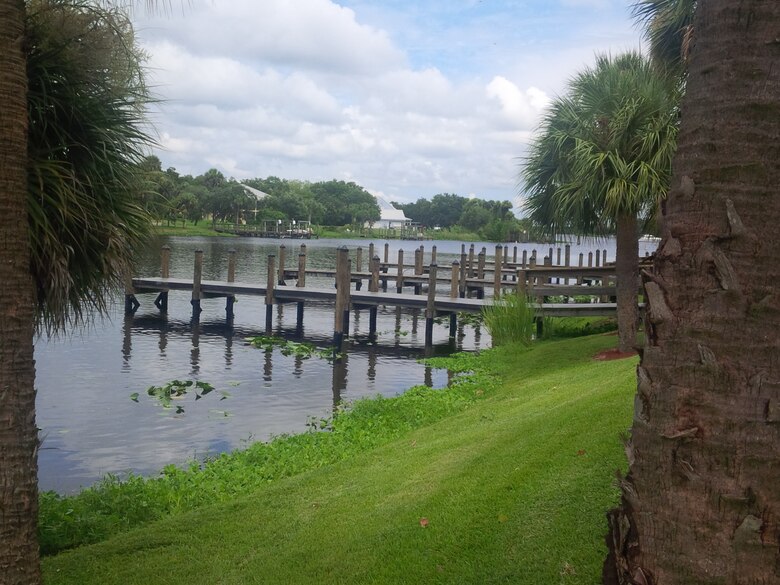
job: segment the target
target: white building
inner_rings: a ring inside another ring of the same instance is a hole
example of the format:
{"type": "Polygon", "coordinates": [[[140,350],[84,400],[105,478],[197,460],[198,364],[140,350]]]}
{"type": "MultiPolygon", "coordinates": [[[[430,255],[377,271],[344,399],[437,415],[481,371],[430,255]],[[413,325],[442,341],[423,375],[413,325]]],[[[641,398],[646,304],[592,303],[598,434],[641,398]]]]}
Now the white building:
{"type": "Polygon", "coordinates": [[[380,219],[373,223],[371,227],[378,228],[399,228],[411,224],[411,220],[405,216],[404,211],[394,207],[389,201],[378,195],[374,195],[380,208],[380,219]]]}

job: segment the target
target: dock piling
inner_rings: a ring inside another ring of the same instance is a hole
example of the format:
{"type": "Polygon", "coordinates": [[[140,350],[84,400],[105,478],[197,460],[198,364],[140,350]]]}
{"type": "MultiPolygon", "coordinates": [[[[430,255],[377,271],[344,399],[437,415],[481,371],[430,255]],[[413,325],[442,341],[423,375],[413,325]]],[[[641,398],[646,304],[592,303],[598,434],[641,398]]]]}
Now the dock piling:
{"type": "Polygon", "coordinates": [[[194,263],[193,286],[191,301],[192,309],[192,320],[197,321],[202,311],[201,304],[201,300],[202,296],[201,291],[202,274],[203,250],[196,250],[194,263]]]}

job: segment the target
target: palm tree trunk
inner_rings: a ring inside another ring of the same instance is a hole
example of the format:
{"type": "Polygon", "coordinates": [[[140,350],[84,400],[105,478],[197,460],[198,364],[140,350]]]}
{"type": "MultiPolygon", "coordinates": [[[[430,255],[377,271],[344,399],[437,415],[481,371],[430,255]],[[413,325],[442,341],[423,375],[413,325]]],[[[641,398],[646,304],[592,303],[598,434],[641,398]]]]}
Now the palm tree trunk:
{"type": "Polygon", "coordinates": [[[630,472],[623,484],[621,508],[610,514],[612,555],[605,565],[605,583],[662,585],[691,584],[767,584],[780,582],[780,298],[780,66],[777,26],[780,21],[780,3],[775,0],[709,0],[699,2],[695,21],[696,41],[692,51],[672,187],[666,208],[664,237],[655,262],[653,278],[645,283],[648,301],[647,342],[638,371],[638,390],[629,456],[630,472]]]}
{"type": "Polygon", "coordinates": [[[24,26],[24,4],[22,0],[0,0],[0,147],[0,416],[0,585],[26,585],[40,582],[37,536],[37,454],[38,438],[35,420],[35,404],[33,347],[34,319],[33,285],[30,271],[29,231],[26,210],[27,109],[26,105],[27,77],[23,48],[24,26]]]}
{"type": "Polygon", "coordinates": [[[624,352],[635,351],[638,319],[637,293],[638,285],[638,223],[635,213],[625,212],[618,215],[616,223],[617,232],[616,245],[616,280],[617,314],[619,342],[619,351],[624,352]]]}

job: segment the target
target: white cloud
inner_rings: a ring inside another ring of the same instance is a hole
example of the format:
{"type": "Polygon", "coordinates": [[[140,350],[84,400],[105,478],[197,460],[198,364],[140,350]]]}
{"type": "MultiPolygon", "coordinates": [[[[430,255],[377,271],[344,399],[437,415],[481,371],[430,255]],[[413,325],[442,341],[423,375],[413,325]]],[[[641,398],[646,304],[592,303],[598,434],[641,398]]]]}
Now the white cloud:
{"type": "MultiPolygon", "coordinates": [[[[452,15],[434,3],[421,12],[427,19],[375,17],[371,27],[360,21],[366,5],[388,15],[400,8],[367,0],[353,2],[354,10],[323,0],[270,0],[263,2],[214,0],[194,3],[182,18],[146,20],[141,36],[151,57],[152,83],[165,101],[155,114],[164,151],[158,153],[165,166],[175,166],[181,173],[200,174],[213,165],[236,179],[272,175],[301,180],[348,179],[395,199],[411,200],[441,192],[473,193],[481,197],[509,199],[515,194],[519,161],[549,99],[582,64],[592,61],[593,52],[610,47],[609,37],[615,26],[598,15],[576,27],[582,36],[551,38],[538,47],[534,37],[513,36],[512,12],[481,20],[429,22],[431,17],[452,15]],[[437,43],[444,43],[442,61],[414,67],[410,63],[435,60],[437,43]],[[490,28],[478,32],[479,21],[489,23],[490,28]],[[426,31],[443,32],[440,42],[426,31]],[[401,22],[404,29],[380,29],[401,22]],[[496,43],[488,42],[495,33],[496,43]]],[[[529,36],[529,18],[539,30],[549,18],[518,13],[516,24],[529,36]]],[[[621,28],[616,38],[622,43],[627,37],[621,28]]],[[[475,4],[467,10],[493,9],[475,4]]]]}

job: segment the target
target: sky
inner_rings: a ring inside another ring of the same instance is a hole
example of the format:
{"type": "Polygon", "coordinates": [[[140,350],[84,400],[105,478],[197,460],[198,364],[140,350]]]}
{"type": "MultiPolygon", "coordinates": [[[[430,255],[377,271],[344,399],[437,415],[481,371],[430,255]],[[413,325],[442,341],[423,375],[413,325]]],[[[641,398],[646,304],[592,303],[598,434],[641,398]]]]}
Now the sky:
{"type": "Polygon", "coordinates": [[[442,193],[523,203],[517,177],[528,145],[551,98],[565,91],[566,81],[593,61],[595,53],[616,53],[640,47],[640,32],[630,16],[630,2],[615,0],[185,0],[171,0],[166,10],[133,15],[139,42],[147,54],[148,82],[160,102],[151,113],[159,146],[155,151],[165,168],[173,167],[182,174],[199,175],[213,167],[238,180],[267,176],[310,181],[337,180],[353,181],[391,201],[409,202],[442,193]]]}

